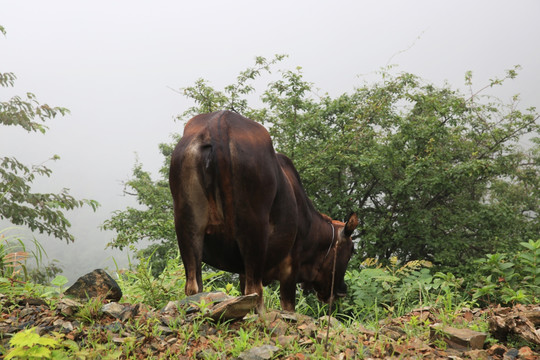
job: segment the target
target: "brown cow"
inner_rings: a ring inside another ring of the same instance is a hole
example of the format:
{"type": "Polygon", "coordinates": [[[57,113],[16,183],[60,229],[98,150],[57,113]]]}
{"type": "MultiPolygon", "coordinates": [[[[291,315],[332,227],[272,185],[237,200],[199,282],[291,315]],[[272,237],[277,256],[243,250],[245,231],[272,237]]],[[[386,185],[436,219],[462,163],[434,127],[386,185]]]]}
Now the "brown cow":
{"type": "Polygon", "coordinates": [[[344,296],[346,289],[344,274],[353,250],[351,235],[358,224],[356,214],[351,215],[346,224],[332,219],[317,212],[306,195],[297,172],[289,158],[275,152],[268,131],[261,125],[229,110],[196,116],[186,124],[183,135],[172,155],[169,180],[174,206],[175,227],[186,274],[185,293],[189,295],[202,291],[201,261],[225,271],[241,274],[243,294],[257,293],[259,297],[258,312],[264,311],[263,298],[263,286],[273,280],[279,280],[281,304],[284,310],[294,311],[296,283],[303,283],[316,291],[320,300],[330,301],[334,250],[338,252],[333,294],[344,296]]]}

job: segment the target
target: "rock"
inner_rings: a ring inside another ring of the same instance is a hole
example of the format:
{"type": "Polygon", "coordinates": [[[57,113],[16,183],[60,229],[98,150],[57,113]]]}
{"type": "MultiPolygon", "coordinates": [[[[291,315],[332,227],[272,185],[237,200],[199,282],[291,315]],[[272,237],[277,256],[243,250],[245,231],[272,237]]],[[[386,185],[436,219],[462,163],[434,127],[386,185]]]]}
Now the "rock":
{"type": "Polygon", "coordinates": [[[489,360],[490,358],[487,351],[483,350],[479,350],[478,349],[474,350],[470,350],[466,352],[464,352],[464,355],[468,358],[478,360],[489,360]]]}
{"type": "Polygon", "coordinates": [[[188,314],[206,309],[201,309],[202,305],[206,306],[216,304],[234,298],[222,292],[204,292],[193,295],[189,296],[177,302],[176,303],[177,308],[183,308],[186,312],[188,314]]]}
{"type": "Polygon", "coordinates": [[[277,340],[280,345],[285,348],[286,347],[292,344],[296,339],[296,337],[292,335],[287,335],[289,336],[284,335],[280,335],[277,340]]]}
{"type": "Polygon", "coordinates": [[[57,309],[63,314],[67,316],[71,316],[75,314],[83,305],[80,303],[74,300],[66,298],[64,298],[57,302],[57,309]]]}
{"type": "Polygon", "coordinates": [[[469,350],[475,350],[482,349],[487,336],[487,334],[464,328],[465,329],[459,329],[447,326],[441,326],[439,323],[430,327],[430,336],[433,340],[439,338],[445,341],[450,347],[458,349],[469,350]]]}
{"type": "Polygon", "coordinates": [[[503,360],[512,360],[516,359],[519,353],[519,352],[517,349],[513,348],[511,349],[509,349],[504,355],[503,360]]]}
{"type": "Polygon", "coordinates": [[[23,318],[29,315],[31,315],[37,313],[38,310],[36,308],[32,307],[27,307],[20,311],[19,316],[21,318],[23,318]]]}
{"type": "Polygon", "coordinates": [[[265,345],[253,348],[243,352],[238,356],[239,359],[246,360],[264,360],[271,359],[276,351],[281,350],[277,347],[272,345],[265,345]]]}
{"type": "Polygon", "coordinates": [[[256,307],[257,303],[258,295],[256,294],[247,295],[238,297],[228,300],[219,303],[211,307],[208,316],[217,321],[231,320],[238,319],[242,319],[248,313],[256,307]]]}
{"type": "Polygon", "coordinates": [[[529,311],[522,312],[521,315],[525,317],[530,321],[536,326],[540,326],[540,306],[534,308],[529,311]]]}
{"type": "Polygon", "coordinates": [[[101,311],[105,314],[113,317],[117,319],[122,321],[126,321],[133,318],[137,315],[140,304],[133,305],[131,304],[119,304],[115,302],[111,302],[106,304],[102,306],[101,311]]]}
{"type": "Polygon", "coordinates": [[[532,351],[530,347],[526,346],[521,348],[520,348],[518,352],[519,359],[528,360],[536,360],[540,358],[540,356],[532,351]]]}
{"type": "Polygon", "coordinates": [[[508,350],[506,347],[506,346],[499,344],[494,344],[496,345],[492,345],[488,350],[488,354],[493,357],[494,356],[503,357],[504,355],[508,350]]]}
{"type": "Polygon", "coordinates": [[[271,335],[274,336],[279,336],[277,337],[284,335],[288,332],[289,328],[289,325],[284,321],[280,319],[278,319],[270,324],[267,328],[269,329],[271,335]]]}
{"type": "Polygon", "coordinates": [[[102,298],[118,302],[122,296],[122,292],[116,281],[109,276],[103,269],[97,269],[81,277],[69,288],[65,292],[66,295],[73,296],[80,299],[101,297],[102,298]]]}
{"type": "Polygon", "coordinates": [[[74,328],[71,322],[62,320],[63,319],[57,319],[57,320],[53,322],[53,325],[58,332],[58,330],[64,333],[68,333],[72,331],[73,331],[74,328]]]}
{"type": "Polygon", "coordinates": [[[298,326],[297,328],[298,330],[303,336],[308,337],[312,337],[317,333],[318,329],[318,327],[314,324],[316,323],[305,323],[303,324],[298,326]]]}
{"type": "Polygon", "coordinates": [[[159,325],[157,328],[158,331],[165,336],[171,335],[175,332],[167,326],[159,325]]]}
{"type": "Polygon", "coordinates": [[[38,298],[24,298],[18,301],[18,305],[23,306],[36,306],[47,305],[47,304],[44,299],[38,298]]]}
{"type": "Polygon", "coordinates": [[[167,305],[163,308],[161,309],[161,313],[168,314],[176,314],[178,313],[178,309],[177,302],[173,301],[169,301],[167,305]]]}
{"type": "Polygon", "coordinates": [[[199,351],[196,355],[196,359],[201,359],[203,360],[211,358],[216,358],[216,352],[213,350],[209,349],[205,349],[201,351],[199,351]]]}
{"type": "MultiPolygon", "coordinates": [[[[333,317],[330,317],[330,326],[333,328],[337,328],[342,326],[342,323],[337,319],[333,317]]],[[[328,322],[328,316],[321,316],[317,321],[318,324],[321,324],[325,326],[328,322]]]]}
{"type": "Polygon", "coordinates": [[[401,328],[397,326],[386,326],[381,329],[381,333],[386,336],[396,341],[402,338],[406,337],[406,332],[401,328]]]}
{"type": "Polygon", "coordinates": [[[517,334],[527,341],[540,346],[540,336],[536,331],[534,324],[527,317],[514,313],[507,314],[500,316],[500,311],[498,314],[491,317],[488,321],[490,333],[497,339],[505,342],[509,334],[517,334]]]}
{"type": "Polygon", "coordinates": [[[170,314],[176,314],[179,308],[185,309],[186,314],[191,314],[196,312],[200,312],[204,315],[216,321],[220,321],[240,319],[244,318],[248,313],[256,307],[258,295],[254,294],[236,297],[233,297],[221,292],[212,292],[210,293],[201,293],[190,296],[178,302],[169,302],[161,311],[161,313],[170,314]]]}
{"type": "Polygon", "coordinates": [[[300,315],[293,312],[286,311],[282,311],[279,316],[281,318],[290,322],[298,322],[298,315],[300,315]]]}
{"type": "Polygon", "coordinates": [[[125,310],[125,306],[121,305],[116,302],[112,302],[106,304],[102,306],[101,311],[105,314],[113,317],[119,320],[122,316],[122,314],[125,310]]]}
{"type": "Polygon", "coordinates": [[[269,311],[258,315],[260,320],[261,320],[267,324],[269,324],[275,321],[279,318],[280,314],[280,312],[275,310],[271,311],[269,311]]]}
{"type": "Polygon", "coordinates": [[[367,338],[374,337],[375,337],[375,332],[367,329],[362,325],[361,324],[357,324],[355,328],[358,333],[361,334],[365,335],[367,338]]]}

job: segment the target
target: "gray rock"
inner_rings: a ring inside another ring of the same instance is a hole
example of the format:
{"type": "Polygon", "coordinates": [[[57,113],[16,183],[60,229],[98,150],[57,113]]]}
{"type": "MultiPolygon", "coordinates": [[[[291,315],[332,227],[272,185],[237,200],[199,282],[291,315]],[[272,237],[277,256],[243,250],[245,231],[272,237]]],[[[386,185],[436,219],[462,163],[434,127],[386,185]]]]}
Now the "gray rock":
{"type": "Polygon", "coordinates": [[[167,314],[175,314],[178,308],[182,308],[187,314],[192,314],[197,312],[216,321],[223,321],[228,320],[241,319],[256,307],[258,295],[254,294],[236,297],[230,296],[222,292],[211,292],[209,293],[200,293],[186,298],[177,302],[169,302],[160,312],[167,314]]]}
{"type": "MultiPolygon", "coordinates": [[[[193,295],[189,296],[175,303],[178,308],[183,308],[187,314],[196,312],[206,309],[201,309],[201,305],[203,304],[207,306],[213,305],[235,298],[222,292],[203,292],[193,295]]],[[[169,307],[169,303],[165,308],[169,307]]]]}
{"type": "Polygon", "coordinates": [[[452,348],[460,350],[477,350],[482,349],[485,341],[487,337],[486,333],[479,332],[468,329],[459,329],[448,326],[443,326],[440,324],[435,324],[430,327],[430,338],[441,338],[452,348]]]}
{"type": "Polygon", "coordinates": [[[159,325],[157,328],[163,336],[167,336],[175,333],[174,331],[167,326],[159,325]]]}
{"type": "Polygon", "coordinates": [[[80,299],[101,297],[102,298],[114,301],[119,301],[122,296],[122,292],[116,281],[109,276],[103,269],[97,269],[89,273],[82,276],[69,288],[65,292],[66,295],[73,296],[80,299]]]}
{"type": "Polygon", "coordinates": [[[513,360],[517,358],[519,354],[519,353],[518,349],[512,348],[513,349],[509,349],[504,355],[503,359],[506,360],[513,360]]]}
{"type": "Polygon", "coordinates": [[[53,326],[58,330],[65,333],[69,333],[69,332],[73,331],[74,328],[71,322],[62,320],[63,319],[56,319],[58,320],[54,321],[53,326]]]}
{"type": "Polygon", "coordinates": [[[122,321],[125,321],[135,317],[138,313],[140,305],[138,304],[134,305],[128,304],[119,304],[115,302],[111,302],[106,304],[102,306],[101,310],[104,314],[109,315],[113,317],[122,321]]]}
{"type": "Polygon", "coordinates": [[[272,345],[265,345],[253,348],[248,350],[241,353],[238,358],[244,360],[264,360],[271,359],[276,351],[280,351],[280,348],[272,345]]]}
{"type": "Polygon", "coordinates": [[[83,305],[80,303],[71,299],[66,298],[62,298],[57,304],[57,309],[62,313],[68,316],[71,316],[75,314],[83,305]]]}
{"type": "Polygon", "coordinates": [[[247,295],[238,297],[227,300],[215,305],[210,308],[208,316],[215,320],[228,320],[241,319],[245,316],[256,307],[257,303],[258,295],[256,294],[247,295]]]}
{"type": "Polygon", "coordinates": [[[106,304],[102,306],[101,311],[105,314],[109,315],[116,318],[116,319],[120,319],[122,316],[122,314],[125,310],[125,306],[121,305],[116,302],[112,302],[106,304]]]}
{"type": "Polygon", "coordinates": [[[343,325],[339,320],[331,316],[330,317],[330,321],[328,318],[328,316],[324,315],[326,316],[321,316],[317,321],[318,324],[324,324],[325,327],[328,322],[330,322],[330,327],[335,328],[342,327],[343,325]]]}
{"type": "Polygon", "coordinates": [[[171,314],[176,314],[178,311],[178,302],[174,301],[169,301],[167,305],[162,309],[161,310],[162,313],[171,314]]]}

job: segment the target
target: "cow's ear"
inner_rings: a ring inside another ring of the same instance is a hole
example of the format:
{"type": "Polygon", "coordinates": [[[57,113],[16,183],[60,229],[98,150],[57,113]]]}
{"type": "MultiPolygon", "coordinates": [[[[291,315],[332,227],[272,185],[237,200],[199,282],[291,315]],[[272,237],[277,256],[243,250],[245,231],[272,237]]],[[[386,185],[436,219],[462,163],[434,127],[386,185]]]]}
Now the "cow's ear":
{"type": "Polygon", "coordinates": [[[343,230],[343,233],[345,237],[350,237],[358,225],[359,221],[356,213],[352,213],[349,217],[347,221],[343,230]]]}

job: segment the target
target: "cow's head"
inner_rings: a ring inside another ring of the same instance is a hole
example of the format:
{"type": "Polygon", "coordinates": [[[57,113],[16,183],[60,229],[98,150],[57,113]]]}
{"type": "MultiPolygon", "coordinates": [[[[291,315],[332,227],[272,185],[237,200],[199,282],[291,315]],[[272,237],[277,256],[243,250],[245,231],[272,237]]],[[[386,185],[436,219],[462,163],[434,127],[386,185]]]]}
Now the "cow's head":
{"type": "Polygon", "coordinates": [[[316,292],[319,300],[326,302],[330,302],[334,255],[334,251],[337,251],[336,263],[333,295],[340,297],[344,297],[347,291],[347,287],[345,283],[344,278],[347,266],[352,255],[354,246],[351,237],[358,224],[358,220],[357,216],[354,212],[349,218],[346,223],[334,222],[332,228],[334,232],[334,236],[337,240],[329,251],[325,251],[324,257],[322,263],[312,284],[313,288],[316,292]]]}

